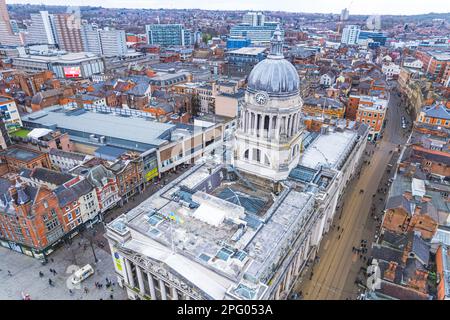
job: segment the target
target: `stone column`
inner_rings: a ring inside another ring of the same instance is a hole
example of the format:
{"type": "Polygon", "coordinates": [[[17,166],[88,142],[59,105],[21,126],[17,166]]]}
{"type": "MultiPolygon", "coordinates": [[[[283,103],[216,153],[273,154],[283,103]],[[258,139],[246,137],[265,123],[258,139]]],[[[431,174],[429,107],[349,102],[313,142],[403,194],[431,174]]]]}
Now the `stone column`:
{"type": "Polygon", "coordinates": [[[127,259],[125,259],[125,261],[127,272],[128,283],[133,289],[135,286],[134,279],[132,273],[132,269],[130,261],[127,259]]]}
{"type": "Polygon", "coordinates": [[[264,136],[264,128],[265,118],[265,114],[261,114],[260,117],[260,137],[263,138],[264,136]]]}
{"type": "Polygon", "coordinates": [[[272,138],[272,130],[273,120],[274,116],[269,116],[269,125],[268,129],[267,136],[269,139],[272,138]]]}
{"type": "Polygon", "coordinates": [[[161,295],[161,299],[163,300],[167,300],[167,294],[164,282],[162,279],[159,279],[159,283],[161,295]]]}
{"type": "Polygon", "coordinates": [[[180,299],[178,297],[178,293],[176,288],[172,286],[171,289],[172,293],[171,291],[172,300],[176,300],[180,299]]]}
{"type": "Polygon", "coordinates": [[[304,249],[304,259],[307,259],[309,251],[309,246],[311,234],[309,233],[307,237],[306,242],[304,249]]]}
{"type": "Polygon", "coordinates": [[[297,272],[298,274],[301,270],[300,269],[303,261],[303,257],[302,259],[305,249],[305,248],[303,245],[301,249],[299,252],[296,260],[297,264],[297,272]]]}
{"type": "Polygon", "coordinates": [[[254,112],[250,112],[250,132],[253,136],[255,133],[255,131],[256,121],[254,112]]]}
{"type": "Polygon", "coordinates": [[[288,133],[288,116],[285,116],[284,119],[284,133],[287,137],[288,133]]]}
{"type": "Polygon", "coordinates": [[[147,273],[147,275],[149,286],[151,298],[153,300],[157,300],[155,288],[154,283],[153,276],[149,273],[147,273]]]}
{"type": "Polygon", "coordinates": [[[288,118],[287,132],[287,136],[289,137],[291,136],[292,122],[292,115],[289,115],[288,118]]]}
{"type": "Polygon", "coordinates": [[[184,294],[184,300],[191,300],[191,298],[188,294],[184,294]]]}
{"type": "Polygon", "coordinates": [[[139,266],[137,264],[136,266],[136,270],[138,281],[139,291],[141,295],[144,295],[145,293],[145,288],[143,280],[142,272],[139,266]]]}
{"type": "Polygon", "coordinates": [[[298,113],[295,113],[294,115],[293,130],[293,135],[297,133],[297,127],[298,117],[298,113]]]}
{"type": "Polygon", "coordinates": [[[245,132],[248,133],[249,131],[249,122],[250,114],[248,110],[246,110],[245,115],[245,132]]]}
{"type": "Polygon", "coordinates": [[[281,128],[282,118],[281,116],[277,116],[276,123],[275,135],[275,139],[278,140],[280,139],[280,132],[281,128]]]}

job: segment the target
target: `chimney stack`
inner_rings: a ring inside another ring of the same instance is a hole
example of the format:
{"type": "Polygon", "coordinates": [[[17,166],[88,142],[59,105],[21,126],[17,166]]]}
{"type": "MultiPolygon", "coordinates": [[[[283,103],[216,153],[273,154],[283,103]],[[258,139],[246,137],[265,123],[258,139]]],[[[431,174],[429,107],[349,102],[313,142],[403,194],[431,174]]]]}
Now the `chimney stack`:
{"type": "Polygon", "coordinates": [[[388,267],[385,271],[383,276],[385,280],[392,282],[394,282],[395,278],[395,275],[396,269],[398,265],[396,262],[390,262],[388,267]]]}

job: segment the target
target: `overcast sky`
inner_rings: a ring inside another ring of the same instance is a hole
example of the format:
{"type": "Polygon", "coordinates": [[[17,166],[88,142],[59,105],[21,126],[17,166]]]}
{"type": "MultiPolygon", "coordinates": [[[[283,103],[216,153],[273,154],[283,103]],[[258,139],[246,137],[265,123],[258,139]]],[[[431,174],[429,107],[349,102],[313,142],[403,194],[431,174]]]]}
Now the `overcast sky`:
{"type": "Polygon", "coordinates": [[[450,12],[450,1],[446,0],[339,0],[106,0],[98,2],[90,0],[10,0],[6,0],[7,4],[18,3],[43,4],[52,5],[100,5],[104,7],[108,7],[149,8],[153,9],[160,8],[197,8],[211,10],[263,10],[319,13],[339,13],[344,7],[350,7],[350,14],[418,14],[434,12],[450,12]]]}

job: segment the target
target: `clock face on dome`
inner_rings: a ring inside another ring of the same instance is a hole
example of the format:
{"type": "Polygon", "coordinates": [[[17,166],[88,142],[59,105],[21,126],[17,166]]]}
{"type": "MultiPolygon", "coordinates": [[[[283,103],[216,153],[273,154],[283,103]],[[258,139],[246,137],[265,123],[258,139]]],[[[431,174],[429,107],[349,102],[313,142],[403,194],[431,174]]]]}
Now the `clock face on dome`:
{"type": "Polygon", "coordinates": [[[267,103],[268,99],[268,95],[264,92],[260,92],[256,94],[255,99],[257,103],[257,104],[261,105],[265,105],[267,103]]]}

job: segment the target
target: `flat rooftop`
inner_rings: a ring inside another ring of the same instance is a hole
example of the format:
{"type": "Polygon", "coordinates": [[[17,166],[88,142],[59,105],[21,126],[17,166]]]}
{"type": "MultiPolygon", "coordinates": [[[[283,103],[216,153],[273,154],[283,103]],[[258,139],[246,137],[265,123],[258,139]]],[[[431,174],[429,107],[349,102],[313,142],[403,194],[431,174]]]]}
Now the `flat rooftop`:
{"type": "Polygon", "coordinates": [[[141,236],[133,238],[133,232],[137,232],[169,250],[173,249],[182,260],[188,258],[190,266],[184,272],[188,279],[194,274],[201,274],[212,271],[216,274],[237,283],[244,273],[257,279],[270,279],[273,273],[272,266],[277,263],[282,263],[283,248],[292,236],[298,232],[295,228],[307,221],[313,211],[314,195],[288,188],[284,189],[278,197],[257,188],[251,192],[244,191],[245,186],[238,180],[229,180],[226,168],[220,164],[203,163],[197,165],[156,193],[126,214],[127,222],[116,220],[108,226],[120,234],[129,228],[133,230],[132,239],[123,245],[139,252],[147,252],[151,257],[159,252],[154,250],[147,250],[141,236]],[[141,239],[140,245],[136,239],[141,239]]]}
{"type": "Polygon", "coordinates": [[[19,148],[8,148],[8,149],[0,154],[4,155],[8,157],[16,159],[22,161],[27,161],[27,162],[39,157],[42,154],[31,150],[19,148]]]}
{"type": "Polygon", "coordinates": [[[75,63],[97,58],[101,58],[99,56],[93,53],[85,52],[69,53],[49,55],[30,54],[13,58],[15,60],[33,60],[39,62],[71,62],[75,63]]]}
{"type": "Polygon", "coordinates": [[[319,135],[310,144],[305,151],[300,160],[299,165],[314,169],[318,169],[322,166],[339,170],[341,165],[345,162],[346,157],[351,151],[353,147],[353,143],[357,138],[357,132],[352,130],[345,130],[342,132],[337,131],[319,135]]]}
{"type": "Polygon", "coordinates": [[[144,118],[135,116],[122,116],[111,113],[104,113],[89,111],[82,109],[70,111],[60,106],[53,106],[40,111],[29,114],[22,117],[25,126],[40,127],[55,129],[55,127],[69,133],[70,136],[74,132],[83,133],[86,138],[91,134],[119,139],[133,142],[137,142],[154,146],[158,146],[167,142],[166,136],[177,126],[170,124],[162,123],[152,120],[148,120],[144,118]]]}
{"type": "Polygon", "coordinates": [[[228,53],[236,54],[253,55],[257,55],[263,53],[268,49],[264,47],[244,47],[242,48],[230,51],[228,53]]]}

